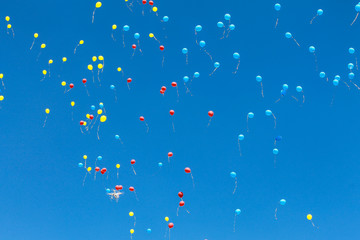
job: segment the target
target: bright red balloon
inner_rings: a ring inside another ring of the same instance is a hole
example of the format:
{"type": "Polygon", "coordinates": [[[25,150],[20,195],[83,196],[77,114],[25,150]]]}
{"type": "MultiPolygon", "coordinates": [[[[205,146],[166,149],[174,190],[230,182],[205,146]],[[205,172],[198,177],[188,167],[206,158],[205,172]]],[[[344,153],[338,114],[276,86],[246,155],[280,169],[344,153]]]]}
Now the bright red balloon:
{"type": "Polygon", "coordinates": [[[128,83],[132,82],[132,80],[133,79],[129,78],[127,80],[128,83]]]}
{"type": "Polygon", "coordinates": [[[174,110],[170,110],[170,112],[169,112],[171,116],[173,116],[175,112],[174,110]]]}
{"type": "Polygon", "coordinates": [[[87,82],[87,79],[84,78],[82,81],[84,84],[87,82]]]}
{"type": "Polygon", "coordinates": [[[186,204],[185,203],[184,201],[180,201],[179,204],[180,207],[182,207],[186,204]]]}
{"type": "Polygon", "coordinates": [[[164,91],[162,90],[159,91],[161,92],[159,93],[164,94],[164,91]]]}
{"type": "Polygon", "coordinates": [[[213,111],[209,111],[208,114],[211,118],[212,117],[214,116],[214,112],[213,111]]]}
{"type": "Polygon", "coordinates": [[[169,223],[168,226],[170,229],[174,227],[174,224],[173,223],[169,223]]]}
{"type": "Polygon", "coordinates": [[[173,82],[171,83],[172,87],[176,87],[177,85],[177,83],[175,82],[173,82]]]}
{"type": "Polygon", "coordinates": [[[95,171],[97,172],[101,170],[100,169],[99,167],[95,167],[95,171]]]}
{"type": "Polygon", "coordinates": [[[150,0],[149,3],[151,5],[155,4],[154,3],[154,2],[150,0]]]}
{"type": "Polygon", "coordinates": [[[115,187],[116,191],[117,189],[118,191],[123,189],[123,186],[121,185],[116,185],[115,187]]]}
{"type": "Polygon", "coordinates": [[[136,47],[136,44],[133,44],[132,47],[134,49],[136,49],[137,45],[136,47]]]}
{"type": "Polygon", "coordinates": [[[140,116],[140,121],[144,121],[145,120],[143,116],[140,116]]]}
{"type": "Polygon", "coordinates": [[[88,117],[92,120],[94,117],[95,116],[91,115],[88,117]]]}
{"type": "Polygon", "coordinates": [[[69,88],[73,88],[74,86],[74,84],[72,82],[69,86],[71,87],[69,88]]]}
{"type": "Polygon", "coordinates": [[[162,51],[164,50],[164,46],[162,44],[160,47],[161,52],[162,51]]]}
{"type": "Polygon", "coordinates": [[[173,155],[172,151],[171,153],[170,151],[168,154],[168,157],[172,157],[173,155]]]}
{"type": "Polygon", "coordinates": [[[106,173],[107,169],[106,168],[102,168],[101,171],[102,174],[106,173]]]}
{"type": "Polygon", "coordinates": [[[191,169],[187,167],[185,169],[186,174],[187,173],[191,173],[191,169]]]}
{"type": "Polygon", "coordinates": [[[135,164],[136,161],[133,159],[131,161],[132,166],[134,164],[135,164]]]}
{"type": "Polygon", "coordinates": [[[129,187],[130,192],[131,191],[134,191],[135,190],[134,187],[129,187]]]}
{"type": "Polygon", "coordinates": [[[162,91],[166,91],[167,88],[164,86],[162,86],[161,89],[162,91]]]}
{"type": "Polygon", "coordinates": [[[145,0],[143,0],[142,3],[145,4],[148,2],[145,0]]]}
{"type": "Polygon", "coordinates": [[[181,199],[184,195],[183,192],[179,192],[178,195],[181,199]]]}
{"type": "Polygon", "coordinates": [[[83,125],[84,123],[85,122],[81,120],[80,123],[80,125],[83,125]]]}

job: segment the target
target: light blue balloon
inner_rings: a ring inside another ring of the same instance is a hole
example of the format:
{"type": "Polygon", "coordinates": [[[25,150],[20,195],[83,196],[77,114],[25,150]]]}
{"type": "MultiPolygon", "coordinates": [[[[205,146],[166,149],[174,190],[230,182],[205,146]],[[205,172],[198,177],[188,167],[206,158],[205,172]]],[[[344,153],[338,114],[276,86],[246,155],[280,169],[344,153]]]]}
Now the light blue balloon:
{"type": "Polygon", "coordinates": [[[214,65],[215,68],[219,68],[220,67],[220,63],[219,62],[215,62],[214,65]]]}
{"type": "Polygon", "coordinates": [[[266,110],[265,112],[266,116],[272,116],[272,111],[270,110],[266,110]]]}
{"type": "Polygon", "coordinates": [[[169,21],[169,17],[168,16],[164,16],[163,19],[164,22],[168,22],[169,21]]]}
{"type": "Polygon", "coordinates": [[[282,6],[278,3],[277,2],[274,6],[274,8],[276,11],[280,11],[281,7],[282,6]]]}
{"type": "Polygon", "coordinates": [[[336,86],[340,85],[339,84],[339,80],[335,79],[333,81],[333,85],[336,86]]]}
{"type": "Polygon", "coordinates": [[[183,80],[185,83],[189,81],[189,77],[188,76],[184,76],[183,79],[183,80]]]}
{"type": "Polygon", "coordinates": [[[149,233],[150,234],[152,230],[149,228],[147,229],[147,233],[149,233]]]}
{"type": "Polygon", "coordinates": [[[140,38],[140,34],[139,33],[135,33],[134,36],[135,39],[139,39],[140,38]]]}
{"type": "Polygon", "coordinates": [[[83,163],[78,163],[78,167],[82,168],[84,165],[83,163]]]}
{"type": "Polygon", "coordinates": [[[197,25],[195,28],[196,32],[200,32],[202,30],[202,26],[201,25],[197,25]]]}
{"type": "Polygon", "coordinates": [[[283,84],[282,88],[283,86],[283,90],[287,90],[288,89],[288,85],[287,84],[283,84]]]}
{"type": "Polygon", "coordinates": [[[257,82],[261,82],[262,80],[262,78],[259,74],[257,77],[256,75],[256,80],[257,82]]]}
{"type": "Polygon", "coordinates": [[[233,58],[235,59],[239,59],[240,58],[240,54],[236,52],[234,53],[233,54],[233,58]]]}
{"type": "Polygon", "coordinates": [[[235,212],[236,215],[238,215],[242,212],[241,211],[240,209],[236,209],[235,212]]]}
{"type": "Polygon", "coordinates": [[[97,159],[97,160],[101,161],[103,159],[102,156],[98,156],[97,159]]]}
{"type": "Polygon", "coordinates": [[[286,204],[286,200],[285,199],[281,199],[280,201],[280,205],[284,206],[286,204]]]}
{"type": "Polygon", "coordinates": [[[96,108],[93,104],[91,107],[91,110],[95,110],[96,108]]]}
{"type": "Polygon", "coordinates": [[[233,179],[234,178],[236,177],[236,173],[235,172],[231,172],[230,175],[233,179]]]}
{"type": "Polygon", "coordinates": [[[353,48],[349,48],[349,50],[348,50],[350,54],[354,54],[355,53],[355,49],[353,48]]]}
{"type": "Polygon", "coordinates": [[[312,53],[316,52],[315,51],[315,47],[314,46],[310,46],[309,48],[309,52],[312,53]]]}
{"type": "Polygon", "coordinates": [[[225,20],[230,20],[231,19],[231,15],[229,14],[225,14],[224,17],[225,20]]]}
{"type": "Polygon", "coordinates": [[[115,86],[114,85],[110,85],[110,89],[113,90],[115,89],[115,86]]]}
{"type": "Polygon", "coordinates": [[[194,75],[195,78],[199,78],[200,77],[200,73],[199,72],[195,72],[194,75]]]}
{"type": "Polygon", "coordinates": [[[349,63],[348,65],[348,69],[351,70],[354,68],[354,64],[353,63],[349,63]]]}
{"type": "Polygon", "coordinates": [[[127,25],[124,25],[123,28],[124,31],[129,31],[130,29],[131,28],[127,25]]]}
{"type": "Polygon", "coordinates": [[[163,165],[162,161],[161,163],[160,161],[158,164],[159,167],[162,167],[163,165]]]}
{"type": "Polygon", "coordinates": [[[353,80],[355,78],[355,74],[353,73],[349,73],[348,77],[349,77],[350,80],[353,80]]]}
{"type": "Polygon", "coordinates": [[[360,12],[360,4],[358,4],[355,6],[355,10],[358,12],[360,12]]]}
{"type": "Polygon", "coordinates": [[[320,72],[319,76],[321,77],[319,78],[325,78],[326,76],[325,72],[320,72]]]}
{"type": "Polygon", "coordinates": [[[106,190],[107,193],[110,193],[111,191],[108,187],[106,190]]]}
{"type": "Polygon", "coordinates": [[[303,90],[301,86],[297,86],[296,89],[296,91],[300,93],[300,92],[304,91],[303,90]]]}
{"type": "Polygon", "coordinates": [[[336,74],[335,79],[340,81],[341,79],[341,78],[338,74],[337,76],[336,74]]]}
{"type": "Polygon", "coordinates": [[[232,32],[235,28],[235,25],[234,24],[230,24],[229,27],[229,28],[232,32]]]}
{"type": "Polygon", "coordinates": [[[322,9],[318,9],[317,11],[317,15],[321,16],[323,14],[323,10],[322,9]]]}
{"type": "Polygon", "coordinates": [[[206,42],[202,40],[202,41],[199,42],[200,46],[201,47],[205,47],[206,43],[206,42]]]}
{"type": "Polygon", "coordinates": [[[289,39],[292,38],[292,34],[290,32],[286,32],[285,35],[285,37],[289,39]]]}
{"type": "Polygon", "coordinates": [[[279,151],[277,148],[274,148],[273,150],[273,154],[276,155],[278,155],[279,151]]]}
{"type": "Polygon", "coordinates": [[[249,112],[248,114],[248,118],[252,119],[253,117],[254,119],[254,113],[253,112],[249,112]]]}
{"type": "Polygon", "coordinates": [[[183,48],[182,51],[183,54],[187,54],[188,53],[188,49],[187,48],[183,48]]]}
{"type": "Polygon", "coordinates": [[[224,23],[219,21],[217,24],[218,29],[219,28],[223,28],[224,27],[224,23]]]}
{"type": "Polygon", "coordinates": [[[242,141],[243,139],[244,141],[244,136],[245,135],[241,134],[238,136],[238,140],[242,141]]]}
{"type": "Polygon", "coordinates": [[[120,139],[120,136],[119,135],[115,135],[115,139],[118,140],[120,139]]]}
{"type": "Polygon", "coordinates": [[[102,109],[104,106],[104,104],[103,103],[99,103],[99,107],[102,109]]]}

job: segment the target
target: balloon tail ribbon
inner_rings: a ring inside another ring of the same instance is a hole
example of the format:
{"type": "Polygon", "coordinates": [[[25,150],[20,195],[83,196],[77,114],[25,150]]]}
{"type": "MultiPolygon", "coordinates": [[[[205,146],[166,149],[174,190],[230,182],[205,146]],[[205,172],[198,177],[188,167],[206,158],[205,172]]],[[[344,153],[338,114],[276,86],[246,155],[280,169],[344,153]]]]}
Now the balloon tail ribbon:
{"type": "Polygon", "coordinates": [[[85,84],[85,88],[88,96],[90,96],[86,85],[85,84]]]}
{"type": "Polygon", "coordinates": [[[197,38],[197,33],[195,29],[195,36],[196,44],[199,45],[197,38]]]}
{"type": "Polygon", "coordinates": [[[238,145],[240,156],[241,158],[242,154],[240,144],[240,140],[238,138],[238,145]]]}
{"type": "Polygon", "coordinates": [[[248,119],[249,121],[248,115],[247,117],[247,132],[249,132],[248,119]]]}
{"type": "Polygon", "coordinates": [[[188,54],[186,54],[186,64],[188,64],[188,54]]]}
{"type": "Polygon", "coordinates": [[[146,121],[144,121],[147,129],[147,134],[149,131],[149,127],[146,121]]]}
{"type": "Polygon", "coordinates": [[[99,123],[97,130],[97,136],[98,140],[100,140],[99,133],[100,124],[99,123]]]}
{"type": "Polygon", "coordinates": [[[312,24],[315,19],[318,15],[316,15],[311,19],[310,24],[312,24]]]}
{"type": "Polygon", "coordinates": [[[213,60],[213,59],[209,52],[208,51],[204,49],[204,51],[210,58],[212,62],[213,60]]]}
{"type": "Polygon", "coordinates": [[[212,73],[208,75],[211,76],[214,74],[217,69],[216,67],[212,72],[212,73]]]}
{"type": "Polygon", "coordinates": [[[212,118],[210,118],[207,126],[208,128],[210,126],[212,118]]]}
{"type": "Polygon", "coordinates": [[[114,33],[112,32],[111,36],[114,42],[115,41],[117,40],[114,38],[114,33]]]}
{"type": "Polygon", "coordinates": [[[274,168],[276,168],[276,155],[274,155],[274,168]]]}
{"type": "Polygon", "coordinates": [[[172,119],[172,125],[173,131],[175,134],[175,128],[173,120],[172,119]]]}
{"type": "Polygon", "coordinates": [[[354,24],[357,19],[359,15],[359,14],[358,12],[355,18],[351,24],[351,26],[354,24]]]}
{"type": "Polygon", "coordinates": [[[138,41],[138,45],[140,53],[142,53],[142,51],[140,45],[139,39],[136,41],[138,41]]]}
{"type": "Polygon", "coordinates": [[[277,28],[278,24],[279,18],[277,18],[275,26],[275,30],[277,28]]]}
{"type": "Polygon", "coordinates": [[[230,33],[230,29],[228,27],[227,32],[226,38],[228,38],[230,33]]]}
{"type": "Polygon", "coordinates": [[[154,39],[160,44],[161,44],[159,40],[154,36],[154,39]]]}
{"type": "Polygon", "coordinates": [[[346,83],[348,82],[343,81],[346,86],[347,86],[349,91],[350,91],[350,86],[346,83]]]}
{"type": "Polygon", "coordinates": [[[114,90],[115,102],[117,102],[117,97],[116,90],[114,90]]]}
{"type": "Polygon", "coordinates": [[[179,102],[179,94],[178,87],[176,85],[177,95],[177,102],[179,102]]]}
{"type": "Polygon", "coordinates": [[[275,220],[279,220],[277,218],[277,207],[275,210],[275,216],[274,214],[275,220]]]}
{"type": "Polygon", "coordinates": [[[274,119],[274,128],[276,128],[276,117],[272,112],[272,115],[274,119]]]}
{"type": "Polygon", "coordinates": [[[162,67],[164,67],[165,56],[163,54],[162,63],[162,67]]]}
{"type": "Polygon", "coordinates": [[[298,99],[296,97],[292,96],[291,97],[298,102],[298,99]]]}
{"type": "Polygon", "coordinates": [[[190,173],[192,179],[193,187],[194,189],[195,187],[194,179],[192,173],[190,173]]]}
{"type": "Polygon", "coordinates": [[[122,35],[122,39],[123,47],[125,47],[124,33],[123,31],[122,35]]]}
{"type": "Polygon", "coordinates": [[[119,170],[117,170],[117,180],[119,177],[119,170]]]}
{"type": "Polygon", "coordinates": [[[95,181],[96,179],[96,172],[95,170],[94,179],[95,181]]]}
{"type": "Polygon", "coordinates": [[[45,127],[47,120],[47,115],[46,117],[43,125],[43,129],[45,127]]]}
{"type": "Polygon", "coordinates": [[[87,175],[87,171],[83,180],[83,186],[84,186],[87,175]]]}
{"type": "Polygon", "coordinates": [[[136,176],[136,172],[133,166],[132,167],[133,172],[136,176]]]}
{"type": "Polygon", "coordinates": [[[127,85],[129,91],[130,89],[129,83],[128,82],[127,85]]]}
{"type": "Polygon", "coordinates": [[[50,63],[49,65],[49,70],[48,68],[49,76],[50,77],[51,77],[50,68],[50,63]]]}
{"type": "Polygon", "coordinates": [[[235,232],[236,226],[236,215],[235,213],[234,220],[233,232],[235,232]]]}
{"type": "Polygon", "coordinates": [[[356,56],[355,58],[356,62],[356,66],[357,70],[359,70],[358,65],[358,61],[356,56]]]}
{"type": "Polygon", "coordinates": [[[261,94],[264,99],[263,83],[261,81],[261,94]]]}
{"type": "Polygon", "coordinates": [[[359,90],[360,90],[359,86],[350,80],[351,83],[359,90]]]}
{"type": "Polygon", "coordinates": [[[35,42],[35,37],[30,48],[31,51],[33,47],[35,42]]]}
{"type": "Polygon", "coordinates": [[[131,12],[133,12],[133,11],[129,5],[127,3],[126,5],[131,12]]]}
{"type": "Polygon", "coordinates": [[[318,64],[317,57],[314,51],[315,62],[316,68],[316,73],[318,70],[318,64]]]}
{"type": "Polygon", "coordinates": [[[305,97],[304,92],[302,98],[303,96],[303,102],[302,103],[306,102],[305,101],[305,97]]]}
{"type": "Polygon", "coordinates": [[[233,194],[235,194],[237,187],[237,178],[235,176],[235,186],[233,192],[233,194]]]}
{"type": "Polygon", "coordinates": [[[224,26],[224,30],[221,38],[219,39],[224,39],[225,37],[226,30],[224,26]]]}
{"type": "Polygon", "coordinates": [[[41,49],[37,57],[36,61],[38,61],[41,54],[41,49]]]}
{"type": "Polygon", "coordinates": [[[93,12],[92,19],[92,23],[94,23],[94,17],[96,9],[96,7],[93,12]]]}
{"type": "Polygon", "coordinates": [[[134,228],[136,225],[136,217],[134,215],[134,228]]]}
{"type": "Polygon", "coordinates": [[[282,99],[280,97],[279,99],[274,102],[277,103],[282,99]]]}
{"type": "Polygon", "coordinates": [[[178,205],[177,212],[177,217],[179,212],[179,207],[178,205]]]}
{"type": "Polygon", "coordinates": [[[74,52],[75,55],[76,53],[76,51],[80,44],[79,44],[75,47],[74,52]]]}
{"type": "Polygon", "coordinates": [[[296,39],[293,37],[294,42],[296,43],[299,48],[300,46],[296,39]]]}
{"type": "Polygon", "coordinates": [[[136,191],[134,191],[134,195],[135,195],[137,201],[139,201],[138,197],[137,196],[136,191]]]}
{"type": "Polygon", "coordinates": [[[234,74],[236,74],[239,68],[240,63],[240,59],[239,61],[234,72],[234,74]]]}
{"type": "Polygon", "coordinates": [[[99,76],[100,72],[100,69],[98,69],[98,79],[100,87],[101,85],[101,81],[99,76]]]}

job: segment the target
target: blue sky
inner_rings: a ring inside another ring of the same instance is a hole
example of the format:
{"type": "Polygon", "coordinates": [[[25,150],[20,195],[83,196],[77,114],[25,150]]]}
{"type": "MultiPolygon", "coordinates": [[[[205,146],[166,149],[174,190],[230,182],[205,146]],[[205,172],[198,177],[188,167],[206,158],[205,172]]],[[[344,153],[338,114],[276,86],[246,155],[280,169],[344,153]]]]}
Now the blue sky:
{"type": "MultiPolygon", "coordinates": [[[[103,1],[103,6],[96,10],[94,25],[90,20],[96,1],[78,1],[69,3],[41,0],[34,2],[16,0],[3,3],[0,12],[0,72],[4,74],[5,89],[0,88],[6,100],[0,102],[1,175],[0,182],[1,239],[92,239],[107,238],[130,239],[130,228],[136,229],[132,239],[163,239],[168,229],[164,217],[168,216],[175,226],[171,231],[171,240],[182,239],[354,239],[358,237],[360,184],[358,157],[360,113],[356,110],[360,92],[349,82],[347,64],[355,61],[355,56],[348,53],[349,46],[358,49],[360,21],[349,27],[356,14],[354,7],[357,2],[315,1],[290,2],[280,1],[282,8],[278,14],[274,9],[275,1],[154,1],[159,10],[157,17],[146,4],[142,15],[143,5],[135,2],[131,13],[123,1],[103,1]],[[98,141],[95,128],[88,134],[81,134],[78,123],[100,102],[104,103],[108,120],[101,125],[98,141]],[[92,173],[82,186],[85,170],[78,167],[85,153],[93,167],[96,156],[104,156],[100,166],[108,169],[109,177],[98,175],[95,182],[92,173]],[[93,55],[105,57],[104,71],[101,75],[101,86],[92,83],[92,74],[87,69],[93,55]],[[195,42],[194,27],[199,24],[204,26],[197,39],[206,41],[206,49],[222,66],[210,77],[214,64],[195,42]],[[236,28],[227,38],[221,40],[222,32],[215,24],[222,21],[225,13],[230,13],[236,28]],[[122,184],[126,192],[118,203],[109,200],[104,190],[122,184]],[[198,71],[201,77],[193,80],[190,89],[193,95],[187,94],[182,80],[185,75],[191,77],[198,71]],[[275,169],[272,151],[274,139],[278,134],[284,138],[278,145],[279,152],[275,169]],[[133,58],[131,45],[135,43],[133,35],[140,32],[140,44],[143,54],[137,51],[133,58]],[[185,208],[176,216],[179,190],[184,193],[185,208]],[[10,16],[16,38],[6,33],[5,16],[10,16]],[[295,89],[299,84],[304,88],[305,104],[295,101],[291,96],[302,99],[295,89]],[[50,76],[41,81],[43,69],[48,69],[49,58],[54,60],[50,76]],[[275,104],[284,83],[290,85],[287,95],[275,104]],[[237,63],[232,56],[235,51],[240,53],[241,64],[237,74],[233,75],[237,63]],[[131,30],[125,34],[125,49],[122,44],[121,27],[127,23],[131,30]],[[315,45],[319,69],[317,73],[313,56],[307,49],[315,45]],[[258,74],[263,77],[264,99],[255,78],[258,74]],[[234,181],[229,174],[233,171],[237,172],[238,188],[233,196],[234,181]],[[265,109],[271,109],[277,119],[276,130],[272,118],[265,116],[265,109]],[[242,158],[239,154],[237,138],[239,134],[245,134],[245,140],[241,142],[242,158]],[[76,85],[72,90],[64,94],[63,81],[76,85]],[[238,207],[242,211],[236,220],[236,233],[233,232],[234,212],[238,207]],[[191,167],[195,183],[194,189],[190,176],[184,173],[184,167],[191,167]],[[166,49],[162,53],[156,40],[147,37],[151,31],[166,49]],[[255,112],[247,133],[246,117],[248,112],[255,112]],[[308,23],[320,7],[325,13],[316,18],[312,25],[308,23]],[[301,46],[284,37],[285,32],[291,32],[301,46]],[[117,23],[116,42],[111,39],[111,27],[117,23]],[[331,83],[336,74],[343,78],[336,88],[331,83]],[[189,48],[189,65],[181,51],[182,47],[189,48]],[[150,129],[149,134],[139,118],[144,115],[150,129]],[[33,49],[29,50],[35,32],[40,33],[33,49]],[[81,81],[84,77],[88,79],[89,97],[81,81]],[[319,78],[319,71],[325,71],[330,82],[319,78]],[[175,89],[170,86],[175,80],[179,87],[179,102],[175,89]],[[135,228],[129,214],[130,210],[134,212],[137,220],[135,228]],[[44,129],[45,107],[51,110],[44,129]],[[85,42],[73,55],[74,48],[82,38],[85,42]],[[134,185],[139,201],[127,188],[134,185]],[[174,109],[174,134],[169,112],[174,109]],[[175,154],[170,163],[166,162],[169,150],[175,154]],[[318,230],[305,218],[310,213],[318,230]],[[125,81],[129,76],[133,79],[129,91],[125,81]],[[117,102],[110,87],[111,83],[116,86],[117,102]],[[215,114],[208,128],[209,109],[215,114]],[[168,87],[164,97],[159,92],[162,85],[168,87]],[[288,203],[280,208],[278,201],[284,197],[288,203]],[[131,158],[136,160],[134,176],[130,163],[131,158]],[[160,21],[165,14],[171,19],[166,23],[160,21]],[[119,134],[124,144],[115,140],[114,134],[119,134]],[[121,164],[118,180],[115,166],[121,164]],[[39,57],[41,42],[46,44],[39,57]],[[125,76],[115,70],[121,66],[125,76]],[[62,64],[61,57],[67,57],[68,61],[62,64]],[[279,20],[278,28],[274,28],[277,16],[279,20]],[[70,101],[75,101],[75,108],[71,108],[70,101]],[[276,207],[278,220],[273,219],[276,207]],[[153,229],[151,234],[146,233],[147,228],[153,229]],[[158,167],[158,161],[165,165],[158,167]]],[[[359,82],[356,69],[354,83],[359,82]]]]}

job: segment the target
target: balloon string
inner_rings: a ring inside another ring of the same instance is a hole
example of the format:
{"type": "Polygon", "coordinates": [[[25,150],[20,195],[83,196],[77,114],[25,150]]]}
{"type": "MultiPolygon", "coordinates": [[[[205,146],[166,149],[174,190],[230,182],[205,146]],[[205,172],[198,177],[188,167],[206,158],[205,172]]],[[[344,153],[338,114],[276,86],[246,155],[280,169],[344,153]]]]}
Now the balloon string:
{"type": "Polygon", "coordinates": [[[125,47],[125,41],[124,36],[124,32],[122,32],[122,39],[123,47],[125,47]]]}
{"type": "Polygon", "coordinates": [[[136,41],[138,41],[138,45],[140,53],[142,53],[142,51],[140,45],[139,39],[136,41]]]}
{"type": "Polygon", "coordinates": [[[343,81],[346,86],[347,86],[349,91],[350,91],[350,86],[344,81],[343,81]]]}
{"type": "Polygon", "coordinates": [[[263,83],[261,81],[261,94],[264,99],[263,83]]]}
{"type": "Polygon", "coordinates": [[[272,115],[274,119],[274,127],[276,130],[276,117],[272,112],[272,115]]]}
{"type": "Polygon", "coordinates": [[[193,187],[194,189],[195,187],[194,179],[192,173],[190,173],[192,179],[193,187]]]}
{"type": "Polygon", "coordinates": [[[186,64],[188,64],[188,54],[186,54],[186,64]]]}
{"type": "Polygon", "coordinates": [[[30,48],[31,51],[33,47],[36,39],[34,37],[34,39],[30,48]]]}
{"type": "Polygon", "coordinates": [[[359,86],[350,80],[351,83],[359,90],[360,90],[359,86]]]}
{"type": "Polygon", "coordinates": [[[75,55],[76,53],[77,48],[81,45],[79,44],[75,47],[74,52],[75,55]]]}
{"type": "Polygon", "coordinates": [[[236,226],[236,215],[235,213],[234,220],[233,232],[235,232],[236,226]]]}
{"type": "Polygon", "coordinates": [[[277,28],[278,24],[279,18],[277,18],[275,26],[275,30],[277,28]]]}
{"type": "Polygon", "coordinates": [[[45,127],[47,120],[47,115],[46,117],[43,125],[43,129],[45,127]]]}
{"type": "Polygon", "coordinates": [[[96,7],[93,12],[92,19],[92,23],[94,23],[94,17],[96,9],[96,7]]]}
{"type": "Polygon", "coordinates": [[[41,54],[41,49],[37,57],[36,61],[38,61],[41,54]]]}
{"type": "Polygon", "coordinates": [[[83,180],[83,186],[84,186],[87,174],[87,171],[83,180]]]}
{"type": "Polygon", "coordinates": [[[236,67],[236,69],[234,73],[235,74],[236,74],[239,68],[240,63],[240,59],[236,67]]]}
{"type": "Polygon", "coordinates": [[[296,97],[292,96],[291,97],[297,101],[298,103],[298,99],[296,97]]]}
{"type": "Polygon", "coordinates": [[[94,180],[96,180],[96,172],[95,170],[94,176],[94,180]]]}
{"type": "Polygon", "coordinates": [[[133,172],[136,176],[136,172],[133,166],[132,167],[133,172]]]}
{"type": "Polygon", "coordinates": [[[117,97],[116,90],[114,90],[115,102],[117,102],[117,97]]]}
{"type": "Polygon", "coordinates": [[[247,117],[247,132],[249,132],[248,119],[249,121],[248,115],[247,117]]]}
{"type": "Polygon", "coordinates": [[[224,39],[225,38],[225,34],[226,30],[224,26],[224,30],[221,38],[219,39],[224,39]]]}
{"type": "Polygon", "coordinates": [[[138,197],[137,196],[136,191],[134,189],[134,194],[136,198],[137,201],[139,201],[138,197]]]}
{"type": "Polygon", "coordinates": [[[146,121],[145,120],[145,124],[147,129],[147,134],[149,131],[149,127],[146,121]]]}
{"type": "Polygon", "coordinates": [[[99,133],[100,124],[99,123],[97,130],[97,136],[98,140],[100,140],[99,133]]]}
{"type": "Polygon", "coordinates": [[[175,128],[173,120],[172,119],[172,125],[173,131],[175,134],[175,128]]]}
{"type": "Polygon", "coordinates": [[[305,97],[304,92],[302,98],[303,96],[303,103],[302,101],[303,105],[305,101],[305,97]]]}
{"type": "Polygon", "coordinates": [[[99,76],[100,72],[100,69],[98,69],[98,79],[100,87],[101,85],[101,81],[99,76]]]}
{"type": "Polygon", "coordinates": [[[197,31],[195,29],[195,36],[196,44],[199,45],[197,38],[197,31]]]}
{"type": "Polygon", "coordinates": [[[241,158],[242,154],[240,144],[240,140],[238,138],[238,145],[240,156],[241,158]]]}
{"type": "Polygon", "coordinates": [[[359,70],[358,65],[358,61],[356,56],[355,55],[356,65],[357,70],[359,70]]]}
{"type": "Polygon", "coordinates": [[[351,26],[354,24],[357,19],[359,15],[359,14],[358,12],[355,18],[351,24],[351,26]]]}
{"type": "Polygon", "coordinates": [[[179,102],[179,94],[178,87],[176,85],[177,95],[177,102],[179,102]]]}
{"type": "Polygon", "coordinates": [[[282,99],[280,98],[276,100],[275,103],[277,103],[282,99]]]}
{"type": "Polygon", "coordinates": [[[299,48],[300,46],[299,44],[294,37],[292,37],[294,41],[297,45],[299,48]]]}
{"type": "Polygon", "coordinates": [[[84,83],[86,91],[88,96],[90,96],[86,85],[84,83]]]}
{"type": "Polygon", "coordinates": [[[204,52],[210,57],[211,61],[213,61],[213,59],[209,52],[205,49],[204,48],[204,52]]]}
{"type": "Polygon", "coordinates": [[[316,66],[316,72],[318,72],[318,64],[317,57],[314,51],[315,62],[316,66]]]}
{"type": "Polygon", "coordinates": [[[119,177],[119,170],[117,170],[117,180],[119,177]]]}
{"type": "Polygon", "coordinates": [[[126,5],[131,12],[132,12],[134,11],[130,8],[132,7],[129,7],[133,4],[130,3],[130,6],[129,6],[126,2],[126,5]]]}
{"type": "Polygon", "coordinates": [[[165,56],[163,54],[162,63],[162,67],[164,67],[165,56]]]}
{"type": "Polygon", "coordinates": [[[235,194],[237,187],[237,178],[235,176],[235,186],[233,192],[233,194],[235,194]]]}
{"type": "Polygon", "coordinates": [[[212,118],[210,118],[207,126],[208,128],[210,126],[212,118]]]}
{"type": "Polygon", "coordinates": [[[153,38],[160,44],[161,44],[159,40],[154,36],[153,38]]]}
{"type": "Polygon", "coordinates": [[[134,216],[134,228],[136,225],[136,216],[134,216]]]}
{"type": "Polygon", "coordinates": [[[274,214],[275,220],[279,220],[277,218],[277,207],[275,210],[275,216],[274,214]]]}
{"type": "Polygon", "coordinates": [[[15,29],[11,28],[13,36],[14,39],[15,36],[14,30],[15,29]]]}
{"type": "Polygon", "coordinates": [[[310,24],[314,23],[313,22],[313,20],[319,15],[316,15],[311,19],[310,24]]]}
{"type": "Polygon", "coordinates": [[[98,114],[93,124],[90,129],[92,129],[95,124],[97,121],[99,115],[98,114]]]}
{"type": "Polygon", "coordinates": [[[177,215],[178,217],[179,209],[179,205],[177,208],[177,215]]]}
{"type": "Polygon", "coordinates": [[[117,40],[114,38],[114,33],[112,31],[111,36],[114,42],[115,41],[117,40]]]}
{"type": "Polygon", "coordinates": [[[212,72],[212,73],[208,75],[211,76],[214,74],[217,69],[216,67],[212,72]]]}
{"type": "Polygon", "coordinates": [[[274,168],[276,168],[276,155],[274,155],[274,168]]]}
{"type": "Polygon", "coordinates": [[[51,70],[51,65],[49,63],[49,68],[48,69],[49,73],[49,77],[51,77],[50,68],[51,70]]]}

